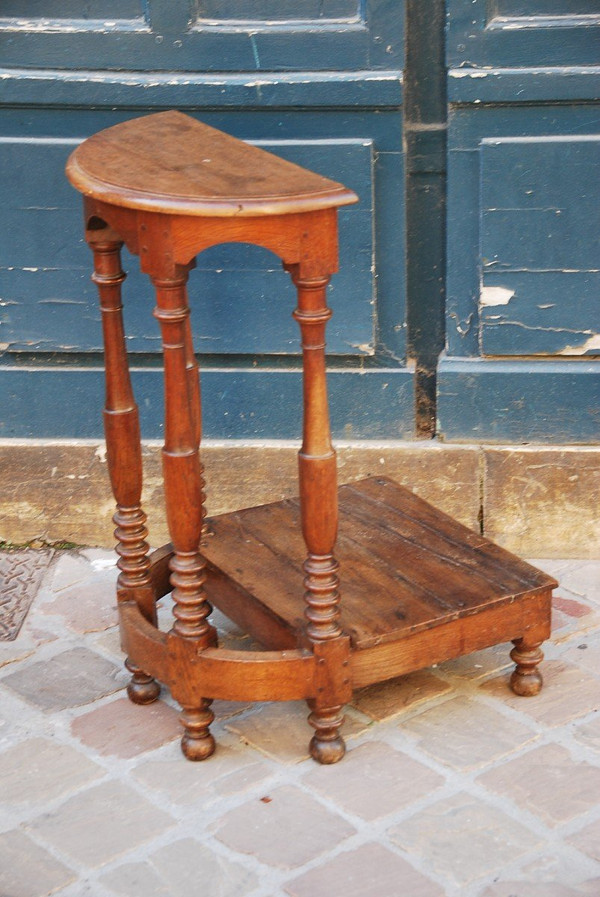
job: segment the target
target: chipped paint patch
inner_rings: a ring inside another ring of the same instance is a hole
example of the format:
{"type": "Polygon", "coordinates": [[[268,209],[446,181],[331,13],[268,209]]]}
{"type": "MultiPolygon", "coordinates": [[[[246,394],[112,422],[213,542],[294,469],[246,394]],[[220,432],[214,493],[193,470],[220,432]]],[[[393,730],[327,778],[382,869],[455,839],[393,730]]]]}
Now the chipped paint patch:
{"type": "Polygon", "coordinates": [[[587,339],[581,346],[567,346],[556,354],[563,355],[583,355],[589,352],[600,352],[600,334],[594,334],[587,339]]]}
{"type": "Polygon", "coordinates": [[[453,69],[449,71],[449,76],[453,78],[485,78],[492,73],[488,71],[461,69],[453,69]]]}
{"type": "Polygon", "coordinates": [[[504,287],[496,286],[490,286],[486,287],[482,287],[480,294],[480,306],[490,306],[507,305],[515,295],[515,291],[504,287]]]}
{"type": "Polygon", "coordinates": [[[99,459],[100,463],[106,463],[107,459],[107,451],[106,444],[102,442],[96,449],[94,453],[95,457],[99,459]]]}

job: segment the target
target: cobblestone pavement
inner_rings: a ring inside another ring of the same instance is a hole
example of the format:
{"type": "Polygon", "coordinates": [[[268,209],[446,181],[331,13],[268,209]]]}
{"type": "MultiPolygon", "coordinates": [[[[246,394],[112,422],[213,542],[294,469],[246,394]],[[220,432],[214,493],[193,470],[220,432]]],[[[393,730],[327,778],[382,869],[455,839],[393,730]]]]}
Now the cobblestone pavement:
{"type": "MultiPolygon", "coordinates": [[[[507,689],[508,646],[497,647],[360,692],[346,714],[347,757],[335,767],[318,767],[305,754],[310,732],[303,703],[246,705],[215,701],[217,752],[207,763],[191,764],[180,755],[177,710],[168,695],[149,707],[137,707],[128,702],[116,624],[113,563],[110,552],[93,549],[55,554],[17,640],[0,644],[0,896],[5,897],[184,897],[553,897],[600,894],[600,562],[535,561],[562,582],[556,597],[553,641],[546,646],[545,687],[538,698],[517,698],[507,689]]],[[[215,616],[227,642],[242,647],[248,640],[223,617],[215,616]]],[[[170,607],[160,610],[167,628],[170,607]]]]}

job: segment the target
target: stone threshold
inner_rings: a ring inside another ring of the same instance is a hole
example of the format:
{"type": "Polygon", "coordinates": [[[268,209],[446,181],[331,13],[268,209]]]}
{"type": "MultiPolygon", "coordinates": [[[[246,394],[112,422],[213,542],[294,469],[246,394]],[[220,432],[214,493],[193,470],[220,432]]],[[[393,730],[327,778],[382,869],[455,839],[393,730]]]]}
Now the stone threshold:
{"type": "MultiPolygon", "coordinates": [[[[600,559],[600,446],[534,445],[453,445],[436,442],[336,442],[340,483],[380,474],[393,478],[475,530],[481,531],[514,553],[527,557],[600,559]]],[[[110,547],[113,543],[111,516],[113,511],[104,443],[91,440],[18,440],[0,439],[0,541],[18,544],[68,542],[89,546],[110,547]]],[[[206,441],[201,452],[206,469],[208,515],[282,499],[296,494],[296,455],[299,443],[274,441],[206,441]]],[[[150,541],[155,547],[167,541],[159,443],[144,442],[144,503],[149,516],[150,541]]]]}

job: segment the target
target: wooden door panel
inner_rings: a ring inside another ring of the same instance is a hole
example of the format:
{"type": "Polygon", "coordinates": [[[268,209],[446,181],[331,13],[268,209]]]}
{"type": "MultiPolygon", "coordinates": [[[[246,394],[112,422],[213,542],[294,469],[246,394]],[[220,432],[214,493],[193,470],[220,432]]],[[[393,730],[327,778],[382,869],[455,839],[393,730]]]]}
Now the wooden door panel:
{"type": "Polygon", "coordinates": [[[449,0],[448,66],[524,67],[573,65],[597,65],[600,61],[600,9],[594,0],[481,0],[449,0]]]}
{"type": "Polygon", "coordinates": [[[36,6],[23,13],[21,4],[15,0],[0,7],[0,58],[6,67],[103,70],[204,72],[235,71],[347,71],[401,68],[403,56],[403,4],[390,0],[368,0],[362,5],[350,0],[329,0],[325,4],[311,1],[293,5],[269,2],[247,3],[210,3],[207,7],[188,0],[147,0],[142,4],[129,0],[122,4],[107,0],[98,5],[72,0],[64,9],[59,2],[36,6]]]}
{"type": "Polygon", "coordinates": [[[600,137],[576,137],[569,136],[510,139],[484,141],[481,148],[481,237],[482,285],[480,296],[480,321],[482,350],[485,355],[600,355],[600,216],[598,212],[600,205],[600,137]]]}

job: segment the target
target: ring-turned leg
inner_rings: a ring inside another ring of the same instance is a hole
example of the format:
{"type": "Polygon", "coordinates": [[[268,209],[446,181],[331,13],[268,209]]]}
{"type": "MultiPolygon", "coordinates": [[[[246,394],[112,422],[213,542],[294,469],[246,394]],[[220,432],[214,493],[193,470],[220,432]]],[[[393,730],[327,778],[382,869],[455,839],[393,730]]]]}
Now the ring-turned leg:
{"type": "Polygon", "coordinates": [[[515,694],[526,697],[538,695],[544,682],[538,667],[544,656],[540,648],[540,642],[533,644],[529,644],[522,638],[514,641],[515,646],[509,654],[516,665],[510,679],[510,687],[515,694]]]}
{"type": "MultiPolygon", "coordinates": [[[[146,516],[141,506],[142,478],[141,441],[138,412],[132,390],[128,366],[122,315],[121,285],[126,275],[122,272],[120,257],[121,241],[102,238],[102,232],[90,231],[88,237],[94,256],[94,273],[92,277],[98,288],[102,317],[105,358],[105,395],[104,424],[106,439],[108,467],[117,509],[113,519],[116,529],[119,574],[117,588],[119,601],[135,600],[144,616],[156,625],[156,614],[148,554],[146,516]]],[[[126,667],[133,674],[127,690],[130,699],[135,703],[146,704],[156,700],[160,692],[159,684],[127,658],[126,667]]]]}
{"type": "MultiPolygon", "coordinates": [[[[184,268],[179,275],[168,278],[154,278],[157,300],[155,315],[160,322],[163,344],[165,383],[165,441],[163,451],[163,466],[168,525],[175,553],[170,562],[175,618],[172,631],[174,637],[194,642],[195,646],[200,649],[216,644],[216,632],[207,619],[212,609],[208,602],[204,588],[206,577],[205,562],[198,551],[203,523],[204,485],[199,455],[200,416],[197,372],[191,357],[191,343],[186,286],[188,271],[184,268]]],[[[183,710],[180,718],[185,730],[182,740],[182,751],[189,760],[203,760],[213,753],[216,744],[208,728],[214,717],[209,708],[211,700],[204,698],[192,707],[182,702],[183,710]]]]}
{"type": "MultiPolygon", "coordinates": [[[[298,292],[298,306],[293,315],[301,327],[303,358],[303,440],[299,455],[299,471],[302,529],[308,553],[304,566],[305,576],[304,580],[308,639],[313,646],[322,646],[318,662],[324,666],[328,664],[328,645],[344,638],[340,624],[338,564],[333,554],[337,532],[337,487],[335,450],[331,444],[326,386],[325,329],[331,313],[326,304],[326,289],[329,277],[302,279],[297,269],[289,268],[298,292]]],[[[344,756],[345,746],[340,730],[344,719],[338,689],[322,687],[318,695],[308,702],[311,710],[309,722],[316,731],[310,743],[310,754],[320,763],[329,764],[337,762],[344,756]]],[[[335,648],[329,661],[336,669],[338,665],[338,652],[335,648]]],[[[331,679],[338,679],[334,672],[331,679]]]]}

